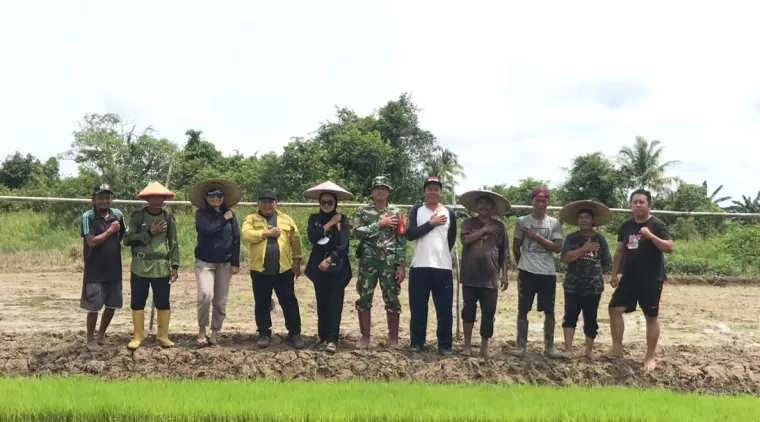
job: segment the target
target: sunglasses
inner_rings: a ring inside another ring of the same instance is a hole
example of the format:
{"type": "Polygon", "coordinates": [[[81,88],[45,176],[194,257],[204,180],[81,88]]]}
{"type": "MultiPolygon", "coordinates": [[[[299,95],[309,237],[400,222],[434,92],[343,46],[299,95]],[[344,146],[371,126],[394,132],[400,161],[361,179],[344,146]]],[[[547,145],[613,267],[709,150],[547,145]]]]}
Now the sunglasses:
{"type": "Polygon", "coordinates": [[[208,192],[207,194],[209,198],[213,198],[215,197],[220,199],[225,197],[223,192],[208,192]]]}
{"type": "Polygon", "coordinates": [[[335,203],[335,201],[331,200],[320,200],[319,202],[321,206],[333,206],[335,203]]]}

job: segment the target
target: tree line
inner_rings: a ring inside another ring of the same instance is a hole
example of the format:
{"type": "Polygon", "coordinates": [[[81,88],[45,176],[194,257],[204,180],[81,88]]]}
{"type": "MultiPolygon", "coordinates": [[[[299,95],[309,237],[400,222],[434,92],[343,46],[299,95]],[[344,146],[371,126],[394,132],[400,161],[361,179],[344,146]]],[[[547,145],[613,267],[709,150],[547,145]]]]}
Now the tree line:
{"type": "MultiPolygon", "coordinates": [[[[347,107],[337,108],[333,121],[322,122],[310,138],[292,138],[280,154],[272,152],[245,156],[238,151],[226,156],[198,129],[188,129],[183,146],[163,137],[151,126],[141,128],[113,113],[85,115],[75,132],[69,149],[43,162],[36,157],[18,152],[6,158],[0,167],[0,195],[19,194],[37,196],[88,197],[94,185],[106,182],[114,186],[120,198],[133,198],[150,180],[167,181],[182,200],[188,188],[198,181],[210,177],[224,177],[237,181],[250,201],[262,187],[275,188],[282,201],[300,201],[303,190],[325,180],[332,180],[359,196],[358,201],[368,200],[367,188],[375,175],[388,175],[394,187],[394,202],[413,203],[420,199],[420,179],[429,174],[441,176],[445,189],[444,199],[450,204],[456,187],[466,174],[455,153],[439,144],[434,134],[419,125],[419,109],[408,94],[403,94],[364,117],[347,107]],[[78,174],[73,177],[60,177],[60,159],[72,160],[78,164],[78,174]]],[[[706,181],[694,184],[667,175],[668,171],[677,161],[663,161],[664,144],[637,137],[632,145],[622,147],[616,157],[607,157],[598,152],[576,156],[571,161],[564,182],[553,185],[544,179],[524,178],[516,185],[497,184],[483,187],[504,194],[515,204],[528,204],[530,191],[537,185],[551,186],[553,204],[583,199],[595,199],[611,207],[626,207],[628,191],[641,187],[654,191],[654,208],[668,210],[760,213],[760,192],[737,200],[720,196],[721,186],[710,190],[706,181]]],[[[670,219],[682,237],[705,236],[721,228],[724,219],[670,219]]]]}

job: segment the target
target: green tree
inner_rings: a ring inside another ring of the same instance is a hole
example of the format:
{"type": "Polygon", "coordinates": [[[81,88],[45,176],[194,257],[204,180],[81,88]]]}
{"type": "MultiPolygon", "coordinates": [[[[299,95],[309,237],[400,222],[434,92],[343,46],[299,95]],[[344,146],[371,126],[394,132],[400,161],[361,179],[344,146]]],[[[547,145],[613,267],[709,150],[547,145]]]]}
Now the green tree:
{"type": "MultiPolygon", "coordinates": [[[[742,195],[742,201],[732,200],[733,205],[728,208],[729,212],[738,213],[747,213],[760,214],[760,192],[759,190],[754,199],[746,195],[742,195]]],[[[741,222],[746,223],[757,223],[758,219],[756,217],[751,219],[740,219],[741,222]]]]}
{"type": "Polygon", "coordinates": [[[673,182],[673,178],[664,176],[667,169],[678,163],[678,161],[672,161],[662,162],[662,153],[665,146],[661,146],[661,142],[656,140],[649,142],[642,137],[637,136],[633,146],[625,146],[619,152],[618,157],[620,164],[620,169],[630,183],[628,187],[637,188],[644,188],[659,192],[664,191],[673,182]]]}
{"type": "MultiPolygon", "coordinates": [[[[713,191],[710,195],[709,198],[714,204],[719,205],[723,202],[730,200],[731,200],[731,196],[727,196],[719,197],[718,196],[720,192],[724,186],[722,185],[721,185],[713,191]]],[[[705,190],[705,192],[707,192],[708,184],[707,186],[707,181],[703,181],[703,186],[705,190]]]]}
{"type": "Polygon", "coordinates": [[[581,155],[574,158],[568,172],[568,178],[561,187],[564,198],[567,202],[581,200],[595,200],[613,208],[617,207],[624,201],[625,193],[625,179],[622,173],[616,169],[613,163],[599,152],[581,155]]]}

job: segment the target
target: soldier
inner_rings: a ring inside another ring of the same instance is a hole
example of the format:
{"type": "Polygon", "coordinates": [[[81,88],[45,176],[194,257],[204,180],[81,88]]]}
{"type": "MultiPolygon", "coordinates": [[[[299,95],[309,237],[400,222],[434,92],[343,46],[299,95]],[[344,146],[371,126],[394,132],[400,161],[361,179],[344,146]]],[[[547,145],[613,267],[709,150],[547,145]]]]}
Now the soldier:
{"type": "Polygon", "coordinates": [[[375,287],[379,282],[385,304],[388,328],[388,347],[398,348],[399,321],[401,309],[399,298],[400,285],[405,279],[406,252],[405,225],[404,217],[399,208],[389,205],[388,198],[392,189],[385,176],[378,176],[373,181],[370,191],[374,203],[358,208],[353,226],[354,235],[359,241],[357,252],[359,263],[357,290],[359,298],[356,302],[356,307],[359,314],[361,337],[358,347],[369,348],[371,324],[371,309],[375,287]]]}

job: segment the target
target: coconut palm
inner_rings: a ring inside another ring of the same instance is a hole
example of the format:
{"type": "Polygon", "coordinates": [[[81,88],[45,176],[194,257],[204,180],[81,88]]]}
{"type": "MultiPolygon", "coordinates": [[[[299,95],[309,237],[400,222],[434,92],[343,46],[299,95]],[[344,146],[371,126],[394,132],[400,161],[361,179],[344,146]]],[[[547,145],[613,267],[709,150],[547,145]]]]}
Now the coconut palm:
{"type": "Polygon", "coordinates": [[[466,178],[463,168],[459,163],[457,154],[445,148],[437,148],[430,159],[423,165],[424,172],[428,175],[434,175],[439,177],[444,191],[450,195],[453,195],[454,189],[458,184],[458,178],[466,178]]]}
{"type": "MultiPolygon", "coordinates": [[[[719,187],[715,189],[709,197],[710,200],[717,205],[720,205],[721,202],[724,202],[731,199],[731,196],[726,196],[717,198],[717,196],[724,186],[720,185],[719,187]]],[[[706,193],[708,190],[708,186],[706,181],[703,181],[703,186],[706,193]]]]}
{"type": "Polygon", "coordinates": [[[661,163],[661,156],[664,148],[659,141],[655,140],[650,142],[643,138],[637,136],[633,147],[626,146],[619,151],[618,158],[621,168],[622,173],[629,178],[633,186],[637,188],[644,188],[652,190],[656,192],[664,192],[674,180],[674,177],[665,177],[665,170],[679,162],[674,160],[661,163]]]}

